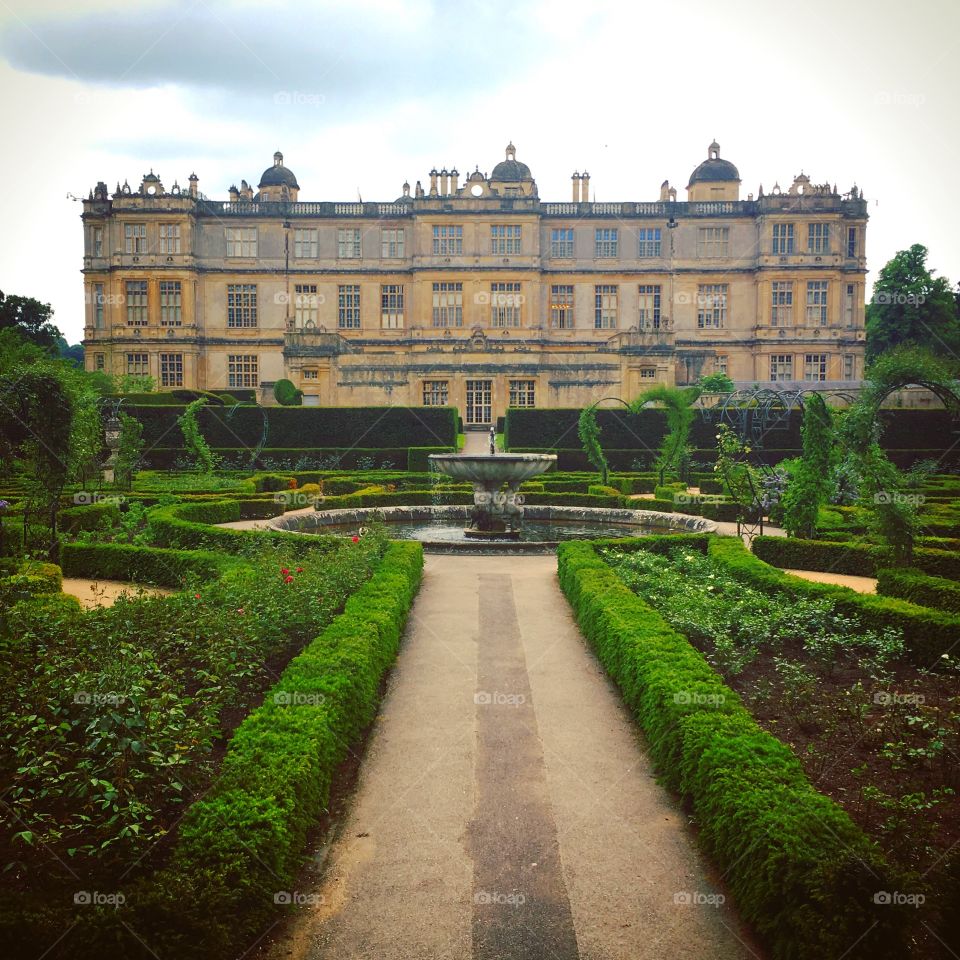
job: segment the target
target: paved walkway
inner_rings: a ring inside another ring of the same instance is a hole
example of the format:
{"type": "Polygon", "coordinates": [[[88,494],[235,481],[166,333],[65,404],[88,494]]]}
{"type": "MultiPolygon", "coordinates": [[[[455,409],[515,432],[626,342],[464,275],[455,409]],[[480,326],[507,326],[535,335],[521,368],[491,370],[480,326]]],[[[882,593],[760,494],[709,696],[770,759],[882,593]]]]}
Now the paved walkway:
{"type": "Polygon", "coordinates": [[[836,573],[784,568],[783,572],[809,581],[843,586],[848,587],[859,593],[870,594],[875,594],[877,587],[877,579],[861,576],[840,574],[836,573]]]}
{"type": "Polygon", "coordinates": [[[315,895],[315,905],[301,907],[267,955],[278,960],[350,959],[415,960],[575,960],[740,960],[761,955],[727,904],[713,905],[723,890],[698,852],[684,813],[655,779],[631,717],[582,638],[557,583],[554,557],[428,556],[423,585],[343,823],[327,855],[321,879],[303,878],[300,892],[315,895]]]}

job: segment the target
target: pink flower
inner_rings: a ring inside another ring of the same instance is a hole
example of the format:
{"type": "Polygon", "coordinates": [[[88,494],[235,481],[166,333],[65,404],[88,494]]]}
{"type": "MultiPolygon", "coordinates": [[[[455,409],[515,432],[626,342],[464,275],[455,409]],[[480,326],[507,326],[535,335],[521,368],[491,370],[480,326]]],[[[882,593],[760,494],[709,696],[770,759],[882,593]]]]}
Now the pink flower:
{"type": "Polygon", "coordinates": [[[237,609],[237,613],[241,615],[245,614],[244,613],[244,608],[242,607],[238,608],[237,609]]]}

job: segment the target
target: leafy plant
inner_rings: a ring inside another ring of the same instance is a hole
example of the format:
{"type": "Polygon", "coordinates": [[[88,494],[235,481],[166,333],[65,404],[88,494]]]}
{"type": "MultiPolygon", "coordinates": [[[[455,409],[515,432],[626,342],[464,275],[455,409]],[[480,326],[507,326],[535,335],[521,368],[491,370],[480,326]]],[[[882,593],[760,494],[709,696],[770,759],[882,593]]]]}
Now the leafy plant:
{"type": "Polygon", "coordinates": [[[185,446],[195,459],[197,466],[202,474],[211,474],[217,466],[217,458],[213,453],[203,436],[201,432],[198,420],[198,413],[207,403],[206,398],[201,397],[188,404],[183,413],[177,420],[184,438],[185,446]]]}
{"type": "Polygon", "coordinates": [[[600,474],[600,483],[607,486],[609,474],[609,466],[600,442],[601,430],[599,426],[594,408],[588,407],[580,413],[578,427],[578,435],[588,460],[600,474]]]}
{"type": "Polygon", "coordinates": [[[690,454],[689,435],[696,413],[693,405],[703,388],[699,386],[691,387],[672,387],[664,385],[657,385],[642,392],[631,404],[631,408],[635,413],[649,403],[661,403],[665,409],[668,431],[661,444],[655,465],[659,479],[659,484],[663,484],[667,473],[675,473],[685,480],[688,476],[690,454]]]}

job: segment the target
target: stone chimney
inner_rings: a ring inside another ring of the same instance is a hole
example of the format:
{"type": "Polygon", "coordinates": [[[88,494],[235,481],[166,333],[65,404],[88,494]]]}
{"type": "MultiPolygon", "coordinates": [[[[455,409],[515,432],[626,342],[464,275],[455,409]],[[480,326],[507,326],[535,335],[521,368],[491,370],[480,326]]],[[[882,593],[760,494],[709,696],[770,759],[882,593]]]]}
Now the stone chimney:
{"type": "Polygon", "coordinates": [[[581,176],[581,201],[585,203],[589,202],[589,196],[590,174],[585,170],[581,176]]]}
{"type": "Polygon", "coordinates": [[[580,174],[576,170],[572,176],[572,201],[576,204],[580,198],[580,174]]]}
{"type": "Polygon", "coordinates": [[[449,192],[448,187],[448,172],[446,168],[443,168],[440,172],[440,196],[447,196],[449,192]]]}
{"type": "Polygon", "coordinates": [[[438,196],[438,189],[437,185],[438,171],[433,167],[430,172],[430,185],[429,196],[434,197],[438,196]]]}
{"type": "Polygon", "coordinates": [[[458,191],[458,181],[459,173],[455,166],[450,172],[451,181],[450,184],[450,193],[456,195],[458,191]]]}
{"type": "Polygon", "coordinates": [[[188,179],[189,181],[189,193],[191,197],[196,198],[198,197],[198,178],[195,173],[191,173],[188,179]]]}

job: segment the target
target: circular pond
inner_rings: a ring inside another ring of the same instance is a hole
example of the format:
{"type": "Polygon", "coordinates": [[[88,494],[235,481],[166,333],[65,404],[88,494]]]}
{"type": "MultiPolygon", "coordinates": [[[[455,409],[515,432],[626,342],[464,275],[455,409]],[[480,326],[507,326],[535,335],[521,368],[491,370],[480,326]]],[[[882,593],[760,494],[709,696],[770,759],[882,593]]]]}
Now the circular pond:
{"type": "Polygon", "coordinates": [[[478,540],[467,537],[463,529],[469,524],[469,508],[462,506],[416,506],[299,512],[275,518],[270,526],[292,532],[329,534],[351,536],[375,522],[386,524],[392,538],[419,541],[430,551],[481,551],[536,552],[550,550],[565,540],[639,536],[677,532],[711,532],[717,527],[713,522],[698,517],[649,511],[571,507],[526,507],[519,539],[492,537],[478,540]]]}

